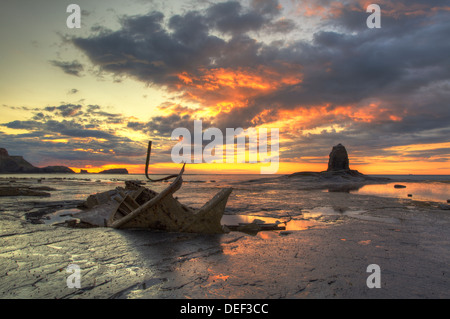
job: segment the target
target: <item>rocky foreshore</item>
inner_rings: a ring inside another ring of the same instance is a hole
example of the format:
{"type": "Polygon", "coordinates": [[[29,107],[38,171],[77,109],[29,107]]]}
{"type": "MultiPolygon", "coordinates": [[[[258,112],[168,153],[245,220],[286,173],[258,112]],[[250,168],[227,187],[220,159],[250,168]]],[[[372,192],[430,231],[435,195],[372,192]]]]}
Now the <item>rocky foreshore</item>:
{"type": "Polygon", "coordinates": [[[43,186],[35,186],[37,187],[21,185],[19,186],[0,186],[0,197],[5,196],[30,196],[45,197],[49,197],[52,195],[49,193],[45,191],[51,191],[55,190],[54,188],[43,186]]]}
{"type": "Polygon", "coordinates": [[[281,232],[262,232],[252,236],[238,232],[216,235],[170,233],[147,230],[118,230],[110,228],[81,229],[31,223],[30,217],[45,218],[41,213],[74,206],[78,203],[23,202],[20,206],[11,206],[0,213],[0,236],[2,243],[0,250],[0,298],[103,298],[368,298],[449,298],[450,275],[448,271],[450,243],[450,215],[429,205],[412,201],[404,202],[395,199],[316,191],[298,191],[295,196],[303,200],[308,199],[304,207],[291,217],[298,223],[312,224],[304,229],[281,232]],[[381,289],[370,289],[366,284],[367,266],[375,263],[381,268],[381,289]],[[66,270],[69,265],[80,266],[81,288],[71,288],[66,284],[70,274],[66,270]],[[320,214],[320,207],[330,207],[320,214]]]}

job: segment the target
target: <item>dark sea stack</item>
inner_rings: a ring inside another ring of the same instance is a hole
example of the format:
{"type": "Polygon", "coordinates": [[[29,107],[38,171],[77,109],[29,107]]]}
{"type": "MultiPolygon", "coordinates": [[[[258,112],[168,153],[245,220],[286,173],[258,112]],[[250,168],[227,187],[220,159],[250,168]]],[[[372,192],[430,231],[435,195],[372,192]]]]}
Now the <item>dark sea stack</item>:
{"type": "Polygon", "coordinates": [[[328,192],[348,192],[355,191],[368,184],[384,184],[392,180],[388,178],[369,176],[359,172],[358,170],[350,169],[349,164],[349,158],[346,148],[341,144],[333,146],[331,153],[329,155],[328,169],[326,171],[314,172],[307,171],[294,173],[286,176],[296,183],[299,183],[298,189],[328,189],[328,192]]]}
{"type": "Polygon", "coordinates": [[[349,170],[349,161],[348,154],[345,147],[341,144],[339,143],[338,145],[334,146],[333,147],[331,152],[329,156],[328,168],[327,171],[332,171],[349,170]]]}

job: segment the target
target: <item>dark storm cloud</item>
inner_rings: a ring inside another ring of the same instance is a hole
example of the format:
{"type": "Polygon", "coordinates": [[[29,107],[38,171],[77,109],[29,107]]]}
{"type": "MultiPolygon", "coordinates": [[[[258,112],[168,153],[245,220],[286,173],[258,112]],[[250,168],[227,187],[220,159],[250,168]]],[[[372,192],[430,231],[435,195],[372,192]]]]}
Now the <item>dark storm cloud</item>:
{"type": "Polygon", "coordinates": [[[151,12],[146,15],[125,17],[120,20],[122,28],[117,31],[108,31],[104,30],[99,34],[86,38],[72,38],[74,45],[86,53],[94,64],[101,66],[103,70],[118,74],[132,75],[142,81],[170,86],[179,81],[175,74],[183,72],[197,74],[200,69],[242,66],[246,67],[265,62],[258,57],[258,52],[263,46],[245,34],[249,31],[257,31],[269,25],[271,32],[283,32],[292,28],[294,23],[289,20],[274,20],[279,13],[277,1],[253,1],[253,7],[244,9],[239,2],[231,1],[211,5],[206,11],[190,11],[183,14],[166,17],[160,12],[151,12]],[[228,41],[212,34],[213,30],[233,35],[228,41]],[[168,29],[163,25],[167,21],[168,29]]]}
{"type": "MultiPolygon", "coordinates": [[[[199,77],[210,69],[229,68],[236,70],[243,68],[259,71],[261,67],[268,67],[282,75],[288,65],[301,66],[302,82],[280,87],[248,97],[245,106],[219,113],[213,121],[216,127],[247,127],[255,125],[255,117],[262,124],[276,121],[282,110],[313,109],[320,105],[327,105],[327,113],[309,127],[331,124],[341,125],[346,129],[339,133],[323,133],[311,135],[310,143],[333,145],[340,140],[364,147],[367,143],[372,147],[399,145],[416,141],[432,142],[447,140],[449,116],[450,44],[450,21],[447,1],[402,0],[394,2],[380,1],[382,12],[382,29],[368,29],[366,25],[368,14],[363,6],[364,1],[341,1],[342,6],[336,6],[337,1],[325,0],[300,2],[334,9],[322,18],[321,27],[315,31],[311,41],[291,39],[284,44],[280,42],[268,44],[257,40],[251,33],[290,32],[294,27],[294,21],[282,18],[278,1],[255,1],[245,8],[240,2],[231,1],[211,4],[207,9],[165,17],[161,12],[152,12],[145,15],[122,18],[120,30],[114,31],[104,30],[87,38],[72,38],[73,44],[85,53],[95,65],[115,74],[132,76],[143,82],[157,84],[182,93],[186,88],[176,75],[183,73],[199,77]],[[353,115],[374,102],[377,108],[369,121],[355,120],[353,115]],[[340,106],[348,106],[351,110],[347,114],[332,113],[340,106]]],[[[129,128],[149,132],[154,131],[166,136],[177,126],[188,127],[195,117],[193,113],[184,117],[178,114],[156,117],[147,123],[129,123],[129,128]]],[[[205,91],[203,97],[213,94],[205,91]]],[[[310,138],[303,135],[302,142],[310,138]]]]}
{"type": "Polygon", "coordinates": [[[270,22],[270,23],[266,25],[266,31],[269,33],[288,33],[292,31],[293,31],[296,26],[296,25],[292,20],[286,19],[281,19],[274,22],[270,22]]]}
{"type": "MultiPolygon", "coordinates": [[[[414,28],[425,19],[429,21],[432,16],[448,15],[449,4],[447,0],[399,0],[395,1],[385,0],[381,0],[374,2],[379,5],[382,13],[381,18],[382,29],[388,30],[392,37],[396,37],[397,33],[401,34],[409,28],[414,28]]],[[[327,20],[325,23],[344,28],[350,31],[363,31],[366,27],[366,20],[370,13],[366,13],[366,7],[369,3],[366,1],[345,0],[340,2],[345,5],[334,11],[333,19],[327,20]]],[[[331,6],[333,0],[325,0],[321,1],[313,1],[326,8],[331,6]]]]}
{"type": "Polygon", "coordinates": [[[76,60],[70,62],[64,61],[59,61],[53,60],[49,62],[54,66],[58,67],[66,73],[72,75],[77,76],[81,76],[81,73],[84,69],[83,65],[76,60]]]}
{"type": "MultiPolygon", "coordinates": [[[[229,123],[236,119],[241,119],[241,125],[249,126],[252,118],[267,107],[275,110],[294,109],[300,106],[306,108],[327,104],[336,105],[357,104],[367,99],[376,98],[383,101],[383,107],[389,108],[395,113],[409,112],[420,115],[426,124],[428,118],[434,118],[438,113],[441,120],[436,124],[442,127],[448,125],[446,121],[449,98],[445,87],[439,87],[439,83],[447,83],[450,78],[450,42],[446,40],[450,31],[450,19],[436,16],[433,24],[425,24],[426,19],[422,16],[414,27],[406,26],[401,37],[391,37],[388,30],[365,30],[357,34],[317,31],[312,42],[298,42],[288,48],[281,49],[276,52],[276,57],[303,65],[303,83],[293,86],[283,87],[276,91],[258,96],[250,102],[247,108],[234,110],[230,113],[219,115],[221,121],[229,123]],[[410,98],[426,88],[435,92],[439,98],[424,95],[417,96],[418,100],[410,98]],[[433,104],[423,98],[433,99],[433,104]]],[[[423,124],[416,123],[415,129],[420,130],[423,124]]],[[[401,129],[401,125],[395,124],[396,128],[401,129]]]]}
{"type": "Polygon", "coordinates": [[[210,28],[215,29],[225,34],[238,35],[252,31],[259,31],[264,30],[270,33],[289,32],[294,28],[295,24],[291,19],[285,19],[275,20],[276,17],[280,15],[280,6],[277,0],[255,0],[250,3],[250,8],[244,8],[241,3],[232,1],[219,3],[211,5],[206,11],[204,18],[207,24],[210,28]]]}
{"type": "Polygon", "coordinates": [[[219,31],[224,33],[237,34],[246,33],[244,32],[259,30],[266,22],[270,21],[271,16],[267,17],[260,12],[251,10],[244,12],[243,8],[239,2],[234,2],[230,1],[212,5],[207,9],[205,18],[208,22],[208,24],[214,27],[219,31]]]}
{"type": "Polygon", "coordinates": [[[170,81],[171,75],[177,68],[177,66],[186,64],[190,60],[201,60],[202,56],[198,56],[193,52],[186,52],[186,45],[172,39],[166,31],[161,29],[161,14],[156,13],[152,13],[147,16],[136,17],[132,17],[122,20],[123,29],[115,32],[103,33],[99,36],[90,38],[77,38],[73,39],[74,44],[87,53],[87,54],[95,64],[100,65],[104,70],[119,74],[129,74],[134,76],[143,81],[164,84],[170,81]],[[148,25],[144,29],[142,25],[148,25]]]}
{"type": "MultiPolygon", "coordinates": [[[[286,88],[269,96],[262,96],[261,99],[273,100],[278,107],[286,107],[327,102],[340,103],[351,103],[370,96],[382,89],[388,89],[395,85],[406,91],[415,89],[433,80],[449,78],[449,41],[446,41],[449,30],[449,20],[437,16],[434,24],[423,25],[428,17],[415,17],[415,27],[405,25],[400,39],[390,36],[391,29],[370,30],[365,26],[366,12],[357,12],[363,22],[364,31],[355,35],[345,33],[317,31],[312,42],[298,42],[286,47],[276,48],[265,45],[241,33],[262,28],[264,23],[252,23],[254,19],[242,18],[244,10],[239,2],[225,2],[209,6],[205,13],[193,12],[174,16],[169,19],[170,32],[162,27],[163,15],[157,11],[145,16],[123,18],[121,30],[88,38],[76,38],[72,41],[94,61],[108,71],[133,75],[144,81],[170,85],[175,79],[172,74],[187,71],[196,72],[199,68],[274,65],[277,60],[304,65],[305,79],[301,85],[286,88]],[[237,34],[227,41],[209,34],[214,29],[237,34]],[[253,27],[243,26],[238,22],[241,18],[253,27]],[[443,66],[434,71],[426,68],[443,66]],[[228,24],[221,26],[222,18],[228,24]],[[233,32],[232,27],[241,30],[233,32]]],[[[252,5],[260,10],[248,10],[266,22],[263,18],[277,13],[275,2],[254,1],[252,5]]],[[[345,24],[346,17],[331,22],[345,24]]]]}

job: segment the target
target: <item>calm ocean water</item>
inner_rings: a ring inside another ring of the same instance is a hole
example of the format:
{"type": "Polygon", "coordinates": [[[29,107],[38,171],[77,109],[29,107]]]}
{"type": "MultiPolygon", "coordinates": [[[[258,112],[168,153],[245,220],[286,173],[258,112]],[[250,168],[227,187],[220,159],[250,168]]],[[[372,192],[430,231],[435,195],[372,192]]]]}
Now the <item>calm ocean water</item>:
{"type": "MultiPolygon", "coordinates": [[[[181,202],[192,207],[199,208],[215,195],[219,190],[225,187],[233,187],[226,210],[226,214],[243,214],[261,216],[282,216],[298,214],[299,207],[306,207],[311,206],[308,197],[316,196],[317,192],[307,192],[289,188],[276,182],[261,184],[244,182],[261,178],[274,177],[282,175],[210,174],[194,175],[187,174],[183,176],[183,186],[174,194],[181,202]]],[[[0,197],[0,204],[17,205],[26,201],[48,201],[85,200],[89,195],[124,186],[124,180],[133,180],[146,181],[145,175],[79,174],[74,175],[60,174],[38,174],[28,175],[19,174],[15,175],[0,175],[0,178],[14,178],[17,183],[31,183],[35,186],[48,186],[57,189],[51,192],[51,197],[0,197]],[[41,183],[37,183],[36,179],[41,179],[41,183]]],[[[420,176],[404,175],[382,175],[396,180],[391,183],[379,185],[367,185],[351,193],[409,199],[408,194],[412,194],[414,200],[428,200],[446,203],[447,199],[450,199],[450,175],[424,175],[420,176]],[[407,187],[402,189],[394,188],[394,184],[401,184],[407,187]]],[[[146,186],[158,192],[166,188],[171,181],[147,183],[146,186]]],[[[166,175],[152,175],[151,178],[157,179],[166,175]]]]}
{"type": "Polygon", "coordinates": [[[425,201],[446,202],[450,197],[450,175],[372,175],[378,177],[386,177],[394,180],[394,182],[383,185],[367,185],[352,193],[379,196],[386,197],[401,198],[406,199],[408,198],[416,200],[425,201]],[[405,188],[394,188],[395,184],[400,184],[407,187],[405,188]]]}

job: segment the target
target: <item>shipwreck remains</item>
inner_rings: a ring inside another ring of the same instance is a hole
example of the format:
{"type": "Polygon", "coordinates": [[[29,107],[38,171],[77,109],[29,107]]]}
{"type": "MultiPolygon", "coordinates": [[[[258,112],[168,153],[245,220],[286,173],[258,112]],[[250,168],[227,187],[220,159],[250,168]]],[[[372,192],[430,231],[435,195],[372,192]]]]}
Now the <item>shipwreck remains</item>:
{"type": "Polygon", "coordinates": [[[159,193],[147,188],[136,182],[127,181],[125,189],[120,187],[113,190],[89,196],[85,204],[88,209],[73,215],[80,223],[100,227],[108,227],[124,229],[131,228],[145,228],[165,231],[199,233],[222,233],[227,231],[220,223],[229,196],[232,192],[232,188],[225,188],[220,191],[200,209],[191,208],[179,202],[173,195],[182,185],[182,177],[185,165],[175,179],[169,186],[159,193]]]}
{"type": "Polygon", "coordinates": [[[255,235],[258,231],[269,230],[282,230],[286,228],[277,224],[253,223],[239,223],[239,225],[222,225],[221,222],[229,196],[232,192],[232,188],[225,188],[221,190],[210,200],[199,209],[189,207],[179,202],[173,195],[182,186],[185,163],[179,174],[172,175],[159,179],[151,179],[148,174],[151,148],[152,143],[149,141],[145,170],[145,175],[150,183],[168,180],[174,178],[174,180],[169,186],[159,193],[143,186],[146,182],[136,181],[125,181],[125,188],[121,187],[112,190],[90,195],[84,203],[81,211],[64,215],[72,217],[64,222],[66,226],[87,228],[94,227],[110,227],[118,229],[133,229],[140,228],[174,232],[181,232],[210,234],[225,233],[231,231],[240,231],[255,235]]]}

